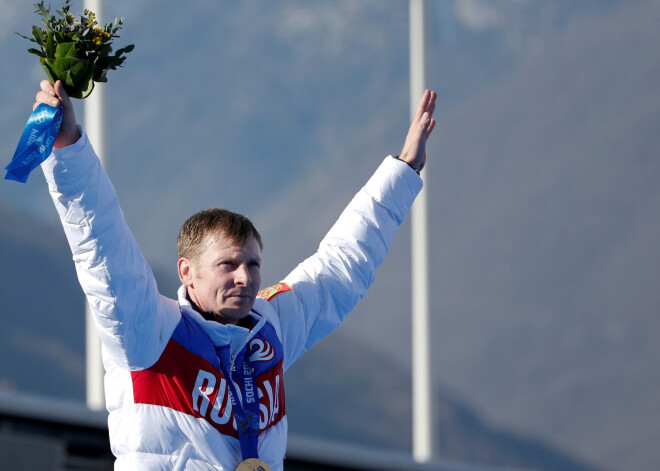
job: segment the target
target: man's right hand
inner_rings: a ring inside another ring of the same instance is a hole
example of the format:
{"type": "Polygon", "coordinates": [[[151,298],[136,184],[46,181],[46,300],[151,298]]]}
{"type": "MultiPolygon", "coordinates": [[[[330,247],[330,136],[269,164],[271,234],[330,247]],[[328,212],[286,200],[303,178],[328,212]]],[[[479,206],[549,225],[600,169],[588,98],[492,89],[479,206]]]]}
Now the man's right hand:
{"type": "Polygon", "coordinates": [[[72,103],[61,81],[56,81],[54,87],[47,79],[40,82],[41,91],[36,94],[36,101],[33,106],[33,112],[39,104],[45,104],[53,107],[57,107],[61,104],[63,108],[63,117],[59,133],[54,143],[53,147],[57,149],[68,146],[76,142],[80,137],[72,103]]]}
{"type": "Polygon", "coordinates": [[[398,158],[406,162],[419,173],[425,165],[426,159],[426,142],[432,131],[435,126],[436,121],[432,118],[435,107],[435,102],[437,95],[435,91],[426,90],[419,104],[408,133],[402,150],[398,158]]]}

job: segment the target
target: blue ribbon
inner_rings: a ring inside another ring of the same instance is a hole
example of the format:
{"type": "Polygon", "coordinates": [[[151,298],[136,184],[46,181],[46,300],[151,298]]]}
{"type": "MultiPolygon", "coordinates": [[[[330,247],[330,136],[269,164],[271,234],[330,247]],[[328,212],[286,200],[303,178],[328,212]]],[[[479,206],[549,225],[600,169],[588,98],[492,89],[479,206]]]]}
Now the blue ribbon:
{"type": "Polygon", "coordinates": [[[50,154],[55,140],[58,134],[62,120],[62,106],[55,108],[41,103],[32,113],[25,127],[11,162],[5,168],[7,172],[5,179],[13,180],[25,183],[31,171],[41,164],[50,154]]]}
{"type": "Polygon", "coordinates": [[[234,364],[229,359],[229,348],[225,348],[216,349],[220,363],[222,373],[227,379],[237,426],[243,460],[251,458],[258,458],[258,451],[259,425],[260,411],[258,391],[251,364],[246,355],[245,349],[237,355],[234,364]],[[240,385],[240,392],[234,387],[234,381],[238,381],[240,385]]]}

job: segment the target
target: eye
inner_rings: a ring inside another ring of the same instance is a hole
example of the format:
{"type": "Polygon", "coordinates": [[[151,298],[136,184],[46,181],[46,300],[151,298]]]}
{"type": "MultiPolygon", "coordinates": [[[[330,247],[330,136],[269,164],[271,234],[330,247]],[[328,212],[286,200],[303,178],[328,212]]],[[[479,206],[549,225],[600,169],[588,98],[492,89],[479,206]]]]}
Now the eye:
{"type": "Polygon", "coordinates": [[[251,269],[252,268],[260,269],[261,263],[257,261],[253,261],[248,264],[248,265],[251,269]]]}

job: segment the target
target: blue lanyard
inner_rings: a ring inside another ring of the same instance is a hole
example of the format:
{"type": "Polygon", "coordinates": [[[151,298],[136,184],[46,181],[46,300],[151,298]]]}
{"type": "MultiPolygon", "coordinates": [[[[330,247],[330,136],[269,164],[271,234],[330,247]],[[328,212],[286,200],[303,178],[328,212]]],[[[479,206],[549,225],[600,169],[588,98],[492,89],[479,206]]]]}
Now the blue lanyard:
{"type": "Polygon", "coordinates": [[[55,108],[41,103],[33,112],[29,118],[11,162],[5,168],[7,172],[5,178],[25,183],[30,173],[50,155],[54,142],[58,135],[62,119],[62,106],[55,108]]]}
{"type": "Polygon", "coordinates": [[[260,412],[258,391],[253,369],[244,348],[237,356],[234,363],[230,361],[229,354],[229,348],[216,349],[220,362],[221,370],[227,381],[234,411],[243,460],[251,458],[258,458],[258,445],[260,412]],[[236,389],[234,381],[240,382],[240,396],[236,389]],[[231,364],[231,369],[226,368],[231,364]]]}

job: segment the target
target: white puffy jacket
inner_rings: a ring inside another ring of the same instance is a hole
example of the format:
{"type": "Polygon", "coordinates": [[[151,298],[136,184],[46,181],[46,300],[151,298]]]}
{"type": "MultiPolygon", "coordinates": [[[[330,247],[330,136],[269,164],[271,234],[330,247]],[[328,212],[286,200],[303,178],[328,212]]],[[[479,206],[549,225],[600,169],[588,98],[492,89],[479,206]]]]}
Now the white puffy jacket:
{"type": "Polygon", "coordinates": [[[180,288],[178,302],[159,294],[150,268],[126,224],[114,190],[83,130],[81,139],[72,146],[57,150],[41,165],[73,254],[79,281],[89,301],[102,342],[111,447],[116,457],[116,470],[233,470],[242,459],[225,378],[218,369],[218,352],[226,348],[233,357],[243,351],[261,366],[255,372],[260,400],[259,456],[276,471],[283,468],[287,428],[282,373],[302,354],[341,323],[373,282],[376,267],[383,261],[396,232],[422,185],[420,177],[405,163],[389,156],[356,196],[320,244],[319,251],[296,267],[279,286],[256,300],[251,315],[255,326],[251,329],[204,320],[185,299],[185,288],[180,288]]]}

